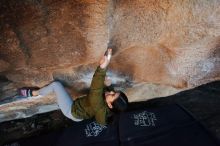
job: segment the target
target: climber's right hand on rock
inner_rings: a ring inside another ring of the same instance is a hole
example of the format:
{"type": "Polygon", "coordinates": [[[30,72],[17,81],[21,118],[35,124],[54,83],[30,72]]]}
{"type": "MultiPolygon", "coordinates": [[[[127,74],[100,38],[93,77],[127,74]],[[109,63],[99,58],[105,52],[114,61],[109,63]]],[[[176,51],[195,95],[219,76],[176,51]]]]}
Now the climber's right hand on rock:
{"type": "Polygon", "coordinates": [[[107,53],[105,53],[105,54],[100,61],[100,66],[102,69],[106,69],[110,62],[112,54],[112,50],[113,49],[109,48],[107,49],[107,53]]]}

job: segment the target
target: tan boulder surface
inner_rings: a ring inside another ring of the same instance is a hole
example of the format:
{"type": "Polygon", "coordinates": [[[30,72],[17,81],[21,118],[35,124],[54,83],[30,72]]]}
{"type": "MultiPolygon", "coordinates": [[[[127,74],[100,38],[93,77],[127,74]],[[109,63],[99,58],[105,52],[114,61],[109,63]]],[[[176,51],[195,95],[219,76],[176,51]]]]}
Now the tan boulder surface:
{"type": "Polygon", "coordinates": [[[12,119],[30,116],[37,113],[56,109],[54,96],[20,100],[12,100],[15,96],[17,88],[25,86],[35,86],[42,87],[54,80],[58,80],[71,89],[71,94],[74,97],[87,93],[85,91],[89,88],[93,73],[101,57],[104,53],[107,47],[113,48],[113,57],[107,74],[112,78],[113,84],[127,93],[130,101],[134,101],[147,100],[153,98],[171,95],[187,89],[196,87],[203,84],[220,79],[220,0],[101,0],[48,0],[34,1],[26,0],[21,1],[9,0],[1,0],[0,3],[0,75],[0,98],[1,102],[0,109],[0,122],[12,119]]]}

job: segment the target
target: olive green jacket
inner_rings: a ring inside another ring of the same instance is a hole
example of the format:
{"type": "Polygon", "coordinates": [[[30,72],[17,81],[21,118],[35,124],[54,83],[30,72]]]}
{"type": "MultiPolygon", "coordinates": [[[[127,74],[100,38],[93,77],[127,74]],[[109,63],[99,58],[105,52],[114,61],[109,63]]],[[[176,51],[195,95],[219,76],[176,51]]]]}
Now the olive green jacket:
{"type": "Polygon", "coordinates": [[[101,124],[104,125],[106,124],[107,115],[111,112],[110,111],[103,97],[104,82],[106,73],[106,70],[99,67],[96,70],[94,75],[92,81],[89,93],[87,96],[80,98],[76,99],[73,103],[72,108],[72,115],[77,118],[82,119],[87,119],[95,117],[96,121],[101,124]]]}

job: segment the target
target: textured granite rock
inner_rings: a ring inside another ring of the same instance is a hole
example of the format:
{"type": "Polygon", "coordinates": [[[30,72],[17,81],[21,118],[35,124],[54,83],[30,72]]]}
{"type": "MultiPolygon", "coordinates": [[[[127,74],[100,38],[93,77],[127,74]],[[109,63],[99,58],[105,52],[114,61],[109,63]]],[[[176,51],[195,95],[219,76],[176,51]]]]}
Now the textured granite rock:
{"type": "Polygon", "coordinates": [[[0,60],[0,72],[6,71],[9,67],[10,66],[9,63],[5,62],[4,60],[0,60]]]}
{"type": "MultiPolygon", "coordinates": [[[[73,96],[85,94],[84,90],[88,89],[94,71],[98,61],[108,46],[113,47],[113,57],[109,69],[109,76],[113,78],[114,84],[118,87],[127,91],[131,101],[140,100],[144,100],[161,96],[171,95],[180,91],[195,87],[215,80],[219,80],[220,76],[220,0],[156,0],[140,0],[130,1],[108,0],[104,1],[98,0],[30,0],[17,1],[11,0],[0,0],[0,7],[0,76],[8,79],[15,89],[24,86],[37,86],[41,87],[49,83],[54,80],[61,80],[66,86],[71,87],[73,96]],[[147,95],[140,96],[144,91],[148,91],[147,95]],[[135,90],[138,85],[143,90],[135,90]]],[[[0,99],[5,99],[4,93],[2,93],[0,99]]],[[[7,92],[1,86],[1,92],[7,92]]]]}

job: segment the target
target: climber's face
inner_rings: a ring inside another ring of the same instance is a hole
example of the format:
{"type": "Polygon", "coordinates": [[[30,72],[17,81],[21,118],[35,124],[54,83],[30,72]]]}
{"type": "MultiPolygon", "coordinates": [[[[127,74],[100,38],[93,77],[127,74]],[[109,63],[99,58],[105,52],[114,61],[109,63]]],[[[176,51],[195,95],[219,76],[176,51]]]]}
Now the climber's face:
{"type": "Polygon", "coordinates": [[[120,93],[112,91],[108,92],[110,91],[106,91],[105,94],[105,99],[107,104],[110,109],[112,109],[113,108],[112,103],[119,97],[120,93]]]}

